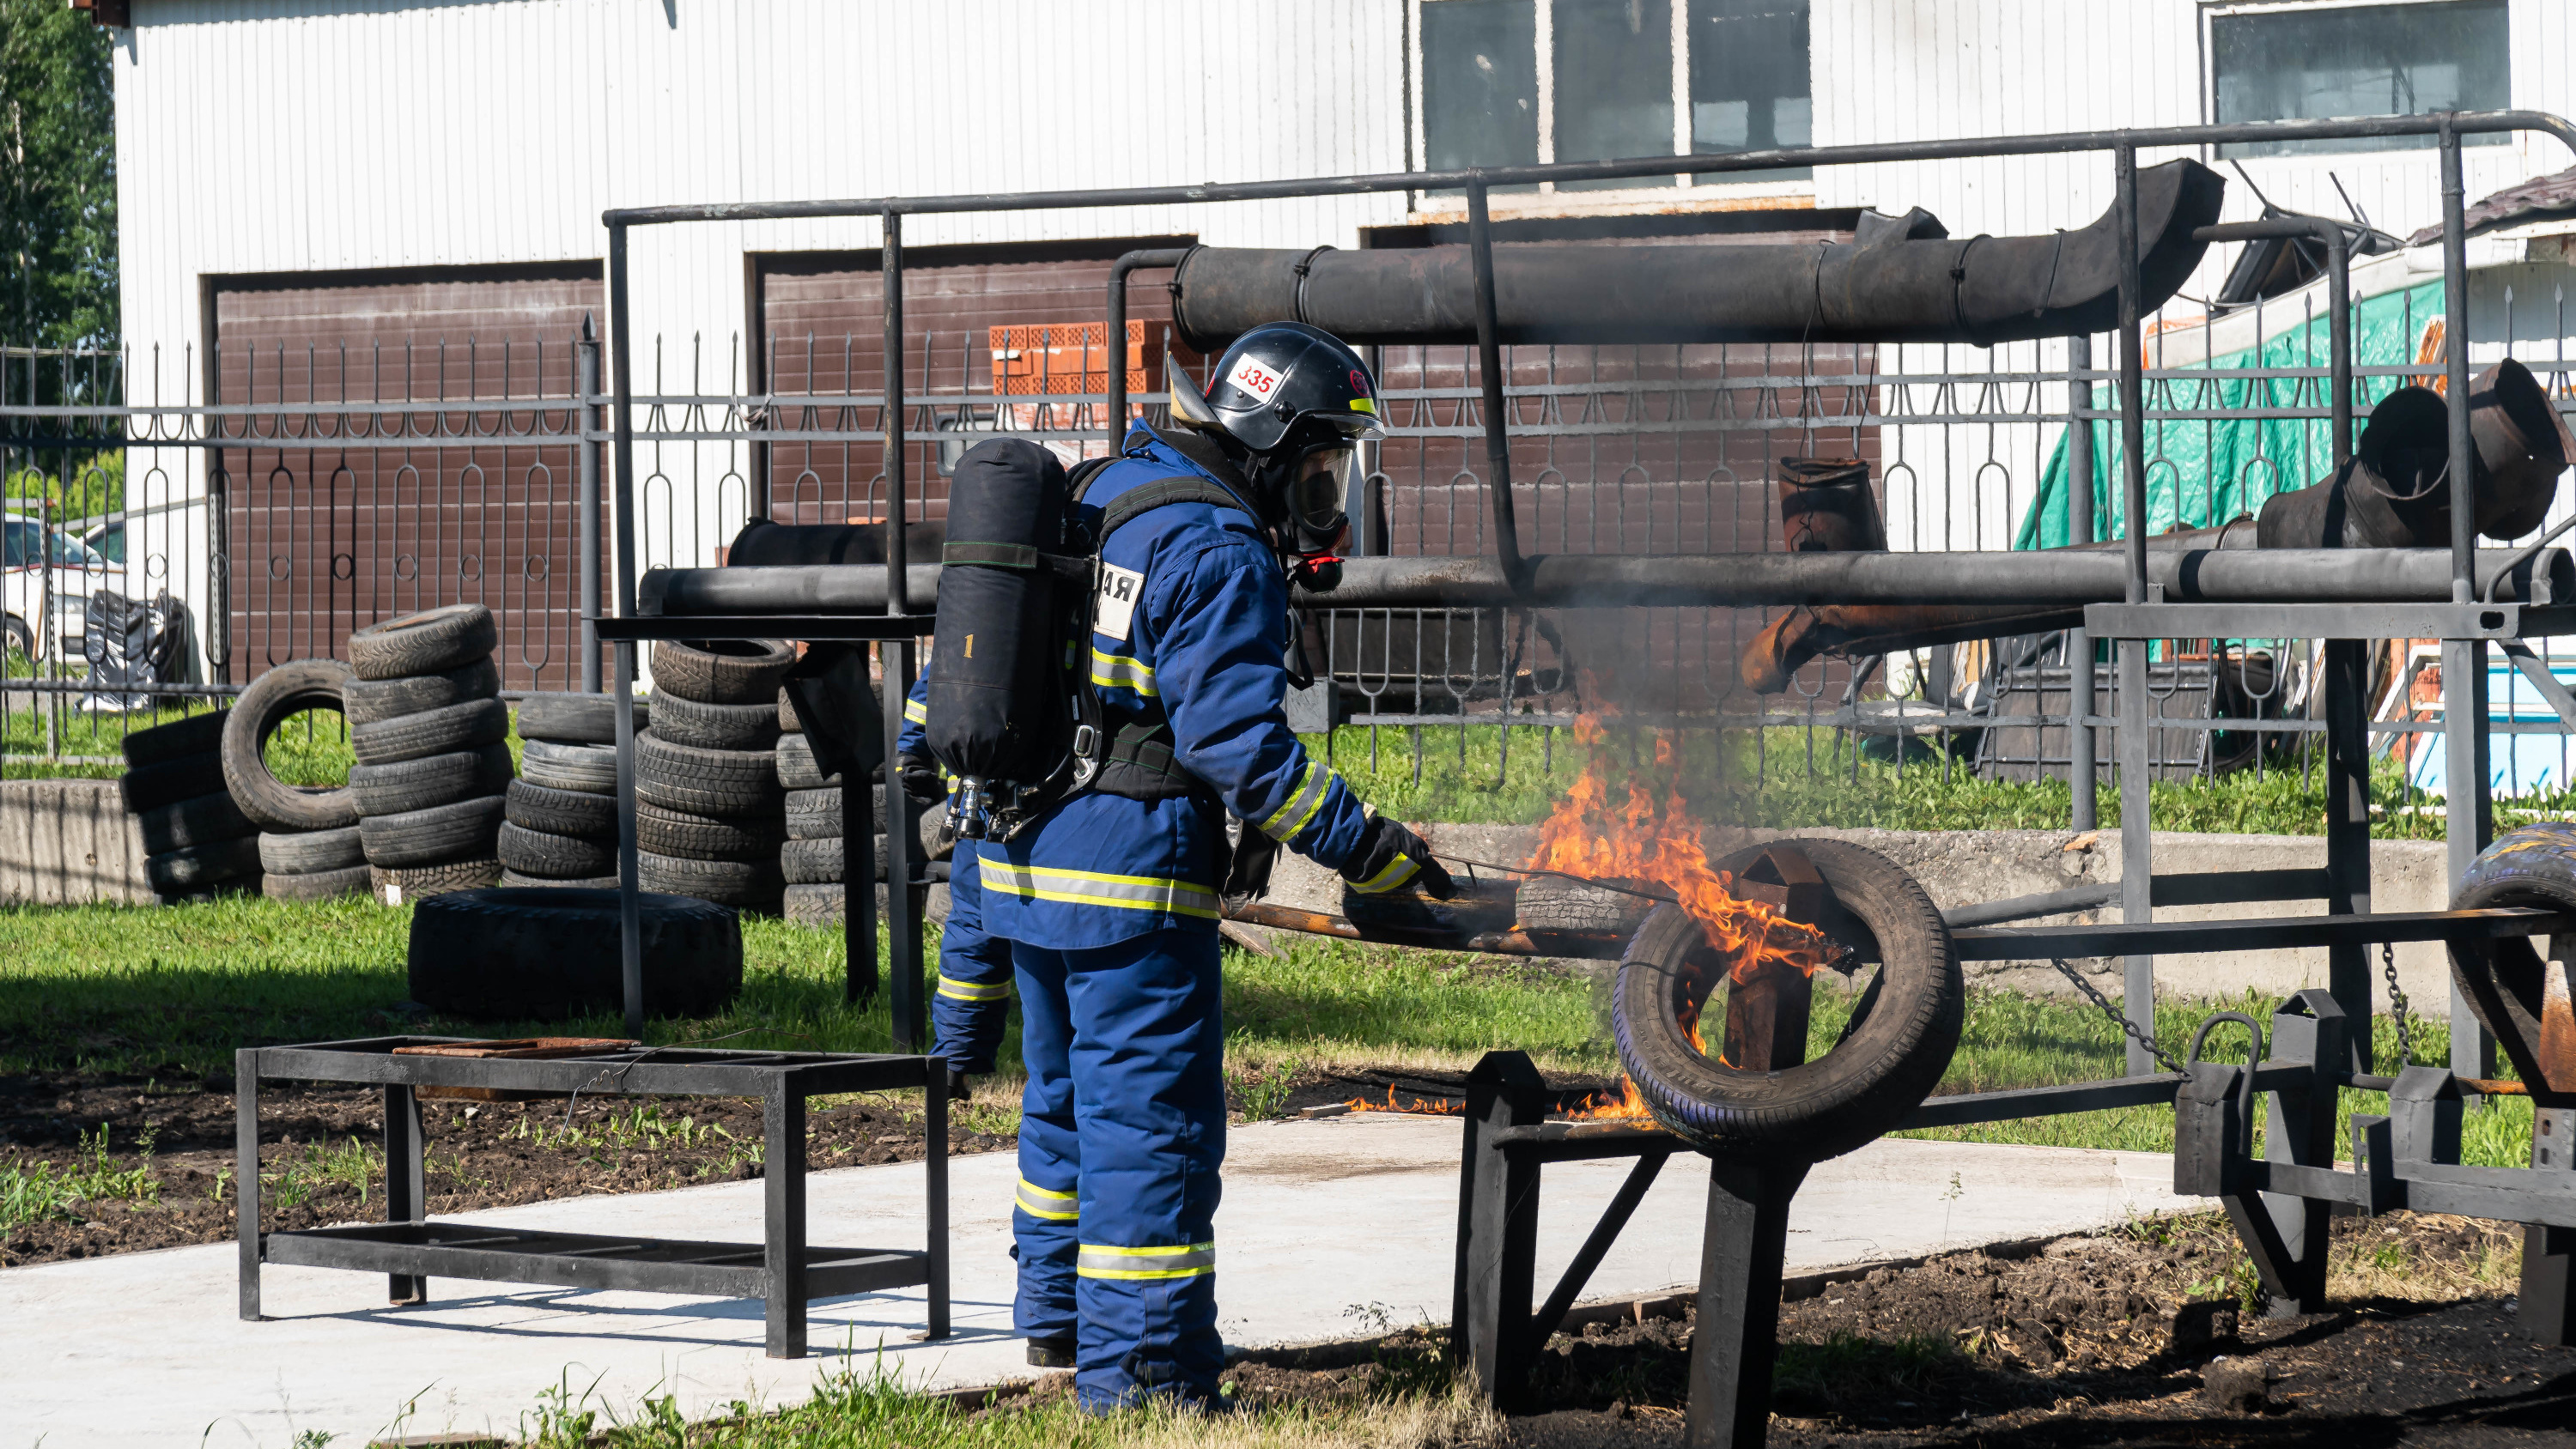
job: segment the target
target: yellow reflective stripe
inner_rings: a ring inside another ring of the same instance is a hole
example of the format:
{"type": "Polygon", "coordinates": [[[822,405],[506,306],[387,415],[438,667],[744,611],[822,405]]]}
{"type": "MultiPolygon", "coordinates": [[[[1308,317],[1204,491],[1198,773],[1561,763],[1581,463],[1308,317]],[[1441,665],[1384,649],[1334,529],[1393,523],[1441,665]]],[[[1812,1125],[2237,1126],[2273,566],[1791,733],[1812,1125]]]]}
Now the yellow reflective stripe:
{"type": "Polygon", "coordinates": [[[1052,1221],[1075,1221],[1078,1217],[1075,1193],[1060,1193],[1041,1188],[1023,1178],[1019,1181],[1015,1201],[1018,1208],[1034,1217],[1052,1221]]]}
{"type": "Polygon", "coordinates": [[[1153,667],[1131,657],[1106,653],[1095,647],[1092,651],[1091,683],[1102,686],[1126,688],[1143,695],[1154,696],[1158,694],[1153,667]]]}
{"type": "Polygon", "coordinates": [[[1388,866],[1365,881],[1354,883],[1351,888],[1355,891],[1366,894],[1382,893],[1399,887],[1420,871],[1419,863],[1406,856],[1399,855],[1388,866]]]}
{"type": "Polygon", "coordinates": [[[1294,838],[1319,812],[1338,774],[1310,757],[1298,789],[1280,809],[1262,823],[1259,828],[1274,839],[1285,842],[1294,838]]]}
{"type": "Polygon", "coordinates": [[[1220,917],[1213,888],[1175,879],[1120,875],[1021,865],[1008,861],[979,856],[981,886],[1026,899],[1168,912],[1211,919],[1220,917]]]}
{"type": "Polygon", "coordinates": [[[1078,1276],[1099,1279],[1140,1280],[1176,1279],[1213,1273],[1215,1269],[1214,1243],[1206,1242],[1197,1244],[1136,1248],[1081,1243],[1076,1262],[1078,1276]]]}
{"type": "Polygon", "coordinates": [[[988,983],[968,981],[948,977],[943,974],[938,979],[937,994],[957,1000],[973,1002],[1004,1000],[1010,996],[1012,987],[1009,980],[988,983]]]}
{"type": "Polygon", "coordinates": [[[907,698],[903,707],[903,718],[909,722],[926,724],[927,717],[926,702],[907,698]]]}

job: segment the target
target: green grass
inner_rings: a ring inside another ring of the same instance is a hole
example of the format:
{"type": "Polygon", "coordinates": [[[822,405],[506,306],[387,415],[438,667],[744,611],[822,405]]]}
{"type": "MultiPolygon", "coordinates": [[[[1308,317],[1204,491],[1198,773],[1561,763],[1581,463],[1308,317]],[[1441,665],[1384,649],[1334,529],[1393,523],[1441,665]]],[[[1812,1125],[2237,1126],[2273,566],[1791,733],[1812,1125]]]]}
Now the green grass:
{"type": "MultiPolygon", "coordinates": [[[[349,766],[354,762],[343,717],[329,710],[309,710],[286,719],[264,748],[264,759],[280,781],[296,785],[335,785],[345,783],[349,766]]],[[[30,710],[14,710],[0,717],[0,778],[116,778],[124,772],[121,763],[85,764],[44,758],[50,752],[47,720],[30,710]]],[[[127,733],[169,723],[200,709],[122,714],[63,713],[59,755],[119,760],[127,733]]],[[[514,714],[507,740],[516,770],[522,751],[514,714]]]]}

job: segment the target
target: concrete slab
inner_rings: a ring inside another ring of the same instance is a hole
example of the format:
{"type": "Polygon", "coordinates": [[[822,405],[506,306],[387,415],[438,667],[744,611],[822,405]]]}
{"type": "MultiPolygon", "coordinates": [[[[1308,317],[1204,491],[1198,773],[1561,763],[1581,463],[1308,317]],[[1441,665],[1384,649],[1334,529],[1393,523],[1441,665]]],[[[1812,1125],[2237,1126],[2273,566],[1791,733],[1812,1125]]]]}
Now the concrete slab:
{"type": "MultiPolygon", "coordinates": [[[[436,1281],[426,1307],[386,1309],[381,1276],[273,1267],[263,1277],[268,1323],[238,1322],[230,1244],[0,1271],[0,1322],[9,1325],[10,1366],[0,1381],[0,1446],[288,1445],[307,1430],[362,1443],[373,1434],[516,1428],[558,1384],[595,1406],[629,1413],[642,1397],[672,1394],[693,1417],[738,1400],[793,1402],[820,1376],[875,1357],[915,1386],[973,1385],[1026,1376],[1021,1343],[1010,1332],[1009,1222],[1016,1162],[1005,1152],[953,1164],[956,1337],[941,1344],[914,1343],[924,1312],[918,1291],[819,1302],[811,1311],[813,1358],[767,1360],[757,1303],[436,1281]]],[[[1219,1222],[1225,1337],[1242,1346],[1307,1341],[1448,1317],[1460,1126],[1440,1118],[1360,1115],[1235,1130],[1219,1222]]],[[[2170,1193],[2170,1159],[2156,1155],[1888,1140],[1816,1169],[1796,1203],[1788,1248],[1791,1274],[2113,1224],[2132,1214],[2197,1205],[2170,1193]]],[[[756,1182],[557,1202],[475,1214],[474,1221],[665,1236],[759,1239],[760,1187],[756,1182]]],[[[1694,1284],[1706,1186],[1692,1158],[1673,1161],[1588,1287],[1587,1300],[1658,1292],[1694,1284]]],[[[919,1242],[920,1167],[893,1165],[815,1174],[810,1189],[811,1236],[821,1244],[902,1246],[919,1242]]],[[[1630,1166],[1619,1161],[1555,1166],[1544,1178],[1541,1291],[1554,1280],[1630,1166]]]]}

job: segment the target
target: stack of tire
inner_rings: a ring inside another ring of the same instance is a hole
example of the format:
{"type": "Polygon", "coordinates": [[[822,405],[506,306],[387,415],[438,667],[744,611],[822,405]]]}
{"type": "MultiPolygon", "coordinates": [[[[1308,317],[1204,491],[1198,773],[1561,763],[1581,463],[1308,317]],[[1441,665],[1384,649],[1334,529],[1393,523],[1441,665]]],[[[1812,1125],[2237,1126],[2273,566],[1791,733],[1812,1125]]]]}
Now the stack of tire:
{"type": "MultiPolygon", "coordinates": [[[[498,843],[503,887],[617,887],[615,700],[608,694],[536,693],[521,699],[517,724],[523,744],[522,777],[509,785],[498,843]]],[[[637,728],[649,725],[648,705],[637,704],[637,728]]]]}
{"type": "Polygon", "coordinates": [[[225,785],[219,750],[227,714],[219,711],[128,734],[122,748],[128,768],[120,784],[128,810],[140,816],[148,882],[162,903],[210,897],[219,887],[257,889],[261,874],[257,825],[241,812],[225,785]]]}
{"type": "Polygon", "coordinates": [[[226,714],[220,748],[223,776],[236,807],[260,832],[256,845],[262,868],[260,890],[274,899],[311,902],[366,890],[368,882],[358,836],[355,798],[347,786],[290,785],[277,779],[264,758],[267,744],[293,716],[315,710],[345,714],[350,672],[336,659],[291,660],[265,671],[246,688],[226,714]]]}
{"type": "MultiPolygon", "coordinates": [[[[780,850],[780,868],[785,883],[783,906],[787,920],[808,924],[833,924],[844,920],[846,905],[843,776],[824,774],[817,763],[786,691],[780,690],[776,711],[782,732],[776,745],[777,769],[785,797],[786,840],[780,850]]],[[[882,782],[872,786],[873,818],[879,831],[871,858],[881,863],[884,857],[885,790],[882,782]]]]}
{"type": "Polygon", "coordinates": [[[640,889],[775,914],[783,903],[779,856],[787,836],[776,746],[781,734],[777,703],[782,681],[797,657],[790,646],[776,641],[660,641],[654,648],[650,726],[636,737],[637,826],[640,889]]]}
{"type": "Polygon", "coordinates": [[[381,903],[397,905],[446,892],[494,885],[501,875],[495,845],[503,819],[505,791],[514,774],[506,739],[510,722],[493,659],[498,634],[489,609],[479,604],[456,604],[394,619],[353,632],[347,644],[352,678],[345,699],[356,763],[349,774],[371,891],[381,903]]]}

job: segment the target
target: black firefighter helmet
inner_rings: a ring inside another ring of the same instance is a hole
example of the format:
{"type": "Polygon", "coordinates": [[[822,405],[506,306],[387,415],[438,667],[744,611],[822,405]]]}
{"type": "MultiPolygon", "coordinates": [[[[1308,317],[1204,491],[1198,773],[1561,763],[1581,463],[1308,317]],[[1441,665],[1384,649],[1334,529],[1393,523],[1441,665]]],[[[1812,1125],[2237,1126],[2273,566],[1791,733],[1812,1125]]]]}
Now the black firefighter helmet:
{"type": "Polygon", "coordinates": [[[1247,470],[1263,497],[1254,501],[1291,532],[1294,552],[1311,555],[1331,550],[1347,525],[1346,503],[1357,466],[1357,442],[1381,435],[1373,380],[1358,353],[1328,333],[1300,322],[1273,322],[1245,331],[1220,357],[1211,372],[1212,386],[1203,396],[1184,373],[1175,368],[1169,380],[1174,421],[1224,438],[1249,457],[1247,470]]]}

